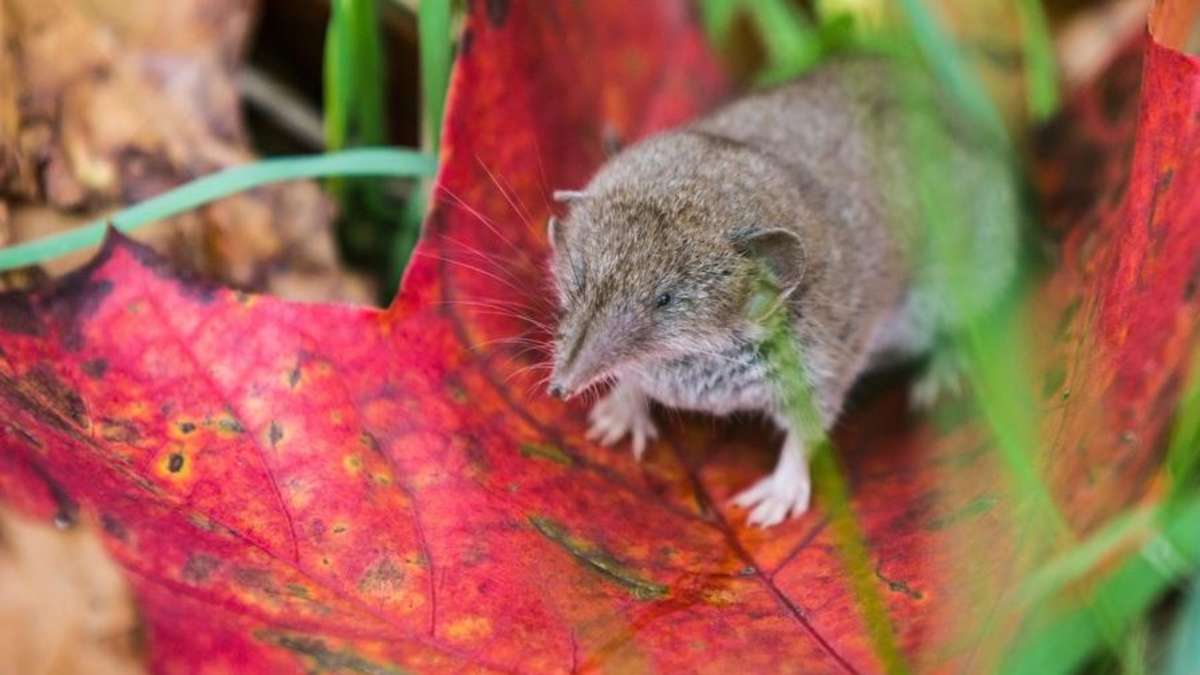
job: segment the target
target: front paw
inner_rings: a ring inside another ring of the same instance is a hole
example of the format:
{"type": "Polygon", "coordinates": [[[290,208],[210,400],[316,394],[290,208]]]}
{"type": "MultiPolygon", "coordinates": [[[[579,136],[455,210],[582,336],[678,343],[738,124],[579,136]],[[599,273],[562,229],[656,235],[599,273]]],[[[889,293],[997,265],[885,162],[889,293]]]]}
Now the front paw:
{"type": "Polygon", "coordinates": [[[589,415],[590,425],[587,438],[611,446],[627,435],[631,435],[633,455],[640,461],[650,440],[657,439],[659,433],[652,419],[648,400],[639,392],[615,390],[594,405],[589,415]]]}
{"type": "Polygon", "coordinates": [[[804,471],[785,474],[777,472],[765,477],[750,488],[740,493],[733,499],[733,503],[740,507],[751,510],[747,520],[750,524],[765,528],[777,525],[790,516],[797,517],[806,512],[809,506],[811,493],[811,484],[808,472],[804,471]]]}

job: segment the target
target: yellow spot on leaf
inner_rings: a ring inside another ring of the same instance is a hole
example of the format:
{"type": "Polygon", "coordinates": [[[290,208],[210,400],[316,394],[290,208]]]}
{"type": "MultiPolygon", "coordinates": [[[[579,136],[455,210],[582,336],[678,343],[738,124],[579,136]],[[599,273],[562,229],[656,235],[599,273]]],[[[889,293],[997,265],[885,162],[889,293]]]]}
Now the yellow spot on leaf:
{"type": "Polygon", "coordinates": [[[490,620],[485,617],[475,616],[469,616],[457,620],[449,624],[446,629],[447,635],[452,639],[458,641],[471,641],[490,636],[492,629],[490,620]]]}
{"type": "Polygon", "coordinates": [[[353,453],[343,456],[343,465],[347,472],[352,475],[356,475],[361,472],[363,465],[361,456],[356,453],[353,453]]]}
{"type": "Polygon", "coordinates": [[[715,606],[724,606],[733,603],[736,599],[736,595],[732,590],[725,588],[709,588],[702,591],[702,597],[707,604],[715,606]]]}

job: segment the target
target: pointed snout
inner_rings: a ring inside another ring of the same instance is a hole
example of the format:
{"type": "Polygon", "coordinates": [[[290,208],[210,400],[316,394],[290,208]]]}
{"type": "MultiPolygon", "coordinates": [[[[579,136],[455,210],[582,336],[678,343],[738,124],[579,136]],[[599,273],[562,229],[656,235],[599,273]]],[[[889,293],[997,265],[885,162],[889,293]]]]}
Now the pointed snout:
{"type": "Polygon", "coordinates": [[[549,395],[563,400],[567,400],[586,390],[611,373],[614,365],[610,356],[610,350],[605,346],[589,344],[579,349],[571,349],[567,354],[556,359],[547,390],[549,395]]]}
{"type": "Polygon", "coordinates": [[[591,382],[591,380],[580,383],[577,378],[573,377],[568,372],[565,377],[557,366],[548,386],[547,391],[550,396],[563,400],[568,400],[586,388],[591,382]]]}

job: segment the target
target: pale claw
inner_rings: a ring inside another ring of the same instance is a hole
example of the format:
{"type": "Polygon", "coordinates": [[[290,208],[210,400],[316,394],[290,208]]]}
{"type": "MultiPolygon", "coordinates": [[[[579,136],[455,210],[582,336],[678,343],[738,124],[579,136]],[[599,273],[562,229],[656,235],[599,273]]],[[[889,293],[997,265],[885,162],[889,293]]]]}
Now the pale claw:
{"type": "Polygon", "coordinates": [[[650,440],[658,439],[659,432],[651,416],[648,399],[639,391],[631,387],[618,385],[612,392],[593,407],[589,415],[591,425],[586,437],[610,447],[628,434],[631,438],[632,449],[636,460],[640,461],[650,440]]]}
{"type": "Polygon", "coordinates": [[[747,520],[750,524],[765,528],[779,524],[789,517],[797,517],[808,511],[811,489],[807,473],[802,480],[781,482],[772,474],[736,496],[733,501],[737,506],[751,510],[747,520]]]}

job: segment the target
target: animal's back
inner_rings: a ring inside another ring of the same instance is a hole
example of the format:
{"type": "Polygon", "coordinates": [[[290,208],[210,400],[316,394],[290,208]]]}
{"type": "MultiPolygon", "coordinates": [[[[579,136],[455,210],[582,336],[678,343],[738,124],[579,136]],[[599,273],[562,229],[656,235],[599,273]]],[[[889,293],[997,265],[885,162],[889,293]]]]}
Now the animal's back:
{"type": "Polygon", "coordinates": [[[818,209],[827,215],[833,231],[830,272],[836,279],[832,287],[849,290],[836,300],[855,308],[865,301],[853,289],[863,290],[864,275],[873,275],[877,293],[899,289],[894,311],[879,327],[869,351],[883,361],[928,350],[938,334],[958,328],[966,318],[989,308],[1014,277],[1018,242],[1019,205],[1010,165],[994,143],[969,125],[932,81],[908,70],[903,73],[883,58],[855,58],[830,62],[788,84],[743,99],[695,125],[697,129],[733,138],[751,145],[791,166],[818,209]],[[934,246],[928,219],[922,217],[918,199],[920,158],[911,133],[920,125],[933,136],[935,164],[928,166],[956,204],[937,203],[938,217],[966,239],[957,244],[965,255],[956,258],[968,278],[956,278],[934,246]],[[948,297],[952,289],[970,288],[970,294],[948,297]]]}

